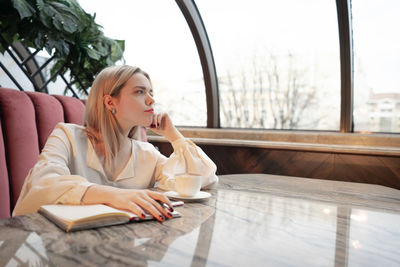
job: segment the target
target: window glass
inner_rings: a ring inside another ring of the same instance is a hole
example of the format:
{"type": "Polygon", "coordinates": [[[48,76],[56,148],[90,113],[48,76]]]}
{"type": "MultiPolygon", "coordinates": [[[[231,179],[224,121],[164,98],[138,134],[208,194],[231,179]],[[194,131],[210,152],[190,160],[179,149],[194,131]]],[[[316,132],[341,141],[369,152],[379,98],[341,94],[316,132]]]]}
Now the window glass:
{"type": "MultiPolygon", "coordinates": [[[[8,52],[3,53],[5,54],[0,54],[0,62],[7,68],[8,72],[12,75],[22,88],[27,91],[34,91],[33,85],[32,84],[21,69],[19,68],[17,64],[13,59],[8,53],[8,52]]],[[[5,71],[1,68],[0,69],[0,87],[11,88],[18,88],[14,83],[9,77],[5,71]]]]}
{"type": "Polygon", "coordinates": [[[374,1],[376,0],[352,0],[354,55],[354,125],[355,131],[378,132],[400,132],[400,48],[400,36],[398,33],[400,29],[400,2],[396,0],[374,1]]]}
{"type": "Polygon", "coordinates": [[[340,117],[340,60],[336,3],[332,0],[255,0],[243,1],[221,0],[201,0],[196,1],[208,33],[216,63],[220,94],[220,110],[221,126],[227,127],[290,129],[338,130],[340,117]]]}
{"type": "Polygon", "coordinates": [[[140,1],[136,0],[118,0],[108,1],[86,0],[79,2],[85,11],[92,14],[96,12],[96,22],[104,27],[104,34],[111,38],[125,40],[125,51],[124,56],[127,64],[139,67],[148,72],[152,80],[157,108],[168,112],[176,125],[206,126],[207,115],[205,89],[202,70],[198,54],[192,35],[185,19],[175,1],[153,0],[140,1]]]}

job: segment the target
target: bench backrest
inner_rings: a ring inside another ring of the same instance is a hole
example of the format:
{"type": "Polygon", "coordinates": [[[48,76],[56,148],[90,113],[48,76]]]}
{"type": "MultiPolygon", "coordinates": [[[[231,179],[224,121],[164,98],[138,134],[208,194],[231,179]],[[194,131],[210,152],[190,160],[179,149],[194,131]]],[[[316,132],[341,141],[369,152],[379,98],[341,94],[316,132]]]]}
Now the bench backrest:
{"type": "Polygon", "coordinates": [[[84,104],[79,100],[71,97],[63,96],[54,96],[36,92],[23,92],[12,89],[0,88],[0,117],[2,130],[0,140],[0,167],[1,171],[0,182],[0,218],[9,217],[14,206],[17,200],[26,176],[28,172],[36,162],[39,154],[45,143],[48,137],[58,122],[68,122],[81,124],[84,110],[84,104]]]}
{"type": "MultiPolygon", "coordinates": [[[[62,122],[82,124],[84,108],[85,102],[69,96],[52,95],[36,92],[24,92],[13,89],[3,88],[0,87],[0,218],[5,218],[9,217],[17,201],[26,176],[37,160],[40,152],[45,144],[48,137],[58,122],[62,122]]],[[[146,136],[145,129],[141,128],[141,140],[146,141],[146,136]]]]}

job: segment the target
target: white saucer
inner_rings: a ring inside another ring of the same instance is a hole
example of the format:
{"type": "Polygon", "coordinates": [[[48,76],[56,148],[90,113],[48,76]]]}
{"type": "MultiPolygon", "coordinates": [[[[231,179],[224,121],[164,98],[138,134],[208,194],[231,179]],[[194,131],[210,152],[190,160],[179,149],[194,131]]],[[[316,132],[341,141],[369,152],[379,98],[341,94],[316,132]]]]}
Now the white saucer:
{"type": "Polygon", "coordinates": [[[197,200],[206,199],[212,196],[211,195],[211,194],[207,192],[203,191],[198,192],[196,195],[192,196],[182,196],[178,193],[174,191],[167,191],[169,192],[165,192],[164,195],[171,198],[183,200],[197,200]]]}

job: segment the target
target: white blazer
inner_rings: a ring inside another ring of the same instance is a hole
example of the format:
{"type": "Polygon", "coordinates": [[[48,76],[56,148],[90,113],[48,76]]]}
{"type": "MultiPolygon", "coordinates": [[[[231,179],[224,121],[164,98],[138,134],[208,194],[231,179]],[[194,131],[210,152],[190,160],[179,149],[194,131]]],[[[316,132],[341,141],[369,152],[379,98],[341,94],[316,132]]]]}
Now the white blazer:
{"type": "Polygon", "coordinates": [[[27,175],[12,216],[36,212],[42,204],[74,204],[79,205],[84,194],[89,186],[93,184],[98,184],[114,186],[122,188],[149,188],[155,185],[164,190],[174,190],[174,174],[185,173],[194,173],[203,175],[202,188],[210,186],[218,182],[218,178],[215,174],[216,166],[206,154],[190,140],[182,138],[177,140],[172,143],[174,151],[169,158],[165,157],[150,143],[132,140],[132,153],[126,165],[115,179],[106,176],[103,166],[86,134],[84,126],[59,122],[49,137],[39,157],[38,161],[27,175]]]}

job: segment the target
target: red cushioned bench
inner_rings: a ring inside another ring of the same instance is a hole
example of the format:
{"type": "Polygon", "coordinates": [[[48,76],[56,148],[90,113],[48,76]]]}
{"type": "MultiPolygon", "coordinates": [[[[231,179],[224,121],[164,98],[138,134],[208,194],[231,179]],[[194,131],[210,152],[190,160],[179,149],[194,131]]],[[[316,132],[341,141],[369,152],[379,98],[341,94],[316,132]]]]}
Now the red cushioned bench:
{"type": "MultiPolygon", "coordinates": [[[[48,137],[58,122],[62,122],[82,124],[84,108],[84,101],[67,96],[55,95],[49,95],[37,92],[24,92],[13,89],[3,88],[0,87],[0,218],[9,218],[18,198],[26,175],[36,162],[39,154],[45,143],[48,137]]],[[[146,135],[144,127],[141,132],[141,140],[146,141],[146,135]]]]}

